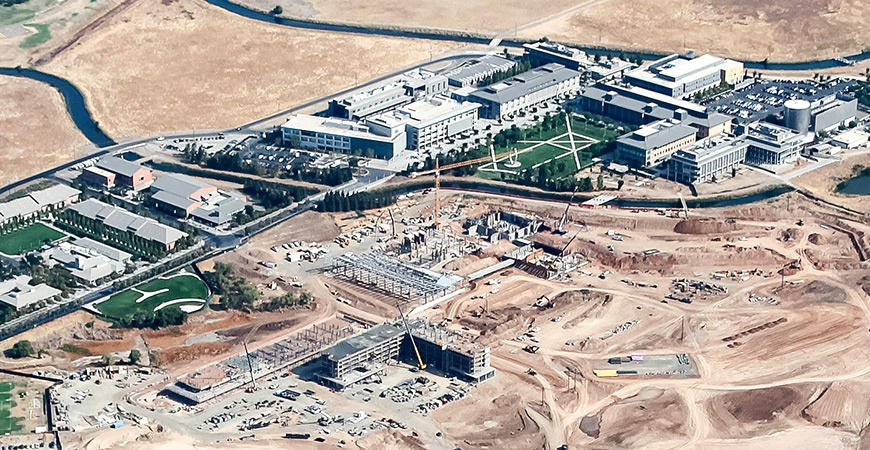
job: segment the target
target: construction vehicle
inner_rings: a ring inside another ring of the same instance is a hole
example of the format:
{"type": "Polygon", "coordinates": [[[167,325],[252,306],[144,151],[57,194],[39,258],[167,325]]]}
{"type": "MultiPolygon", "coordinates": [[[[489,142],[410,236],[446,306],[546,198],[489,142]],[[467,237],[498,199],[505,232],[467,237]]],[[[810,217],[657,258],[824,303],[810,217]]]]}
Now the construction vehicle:
{"type": "Polygon", "coordinates": [[[562,235],[566,234],[566,229],[565,231],[564,226],[567,220],[568,213],[574,197],[578,190],[579,186],[574,189],[567,205],[564,212],[561,218],[556,230],[553,231],[553,233],[558,235],[562,235]]]}
{"type": "Polygon", "coordinates": [[[532,354],[536,353],[539,349],[539,346],[533,345],[528,345],[523,348],[524,352],[525,351],[532,354]]]}
{"type": "Polygon", "coordinates": [[[418,361],[418,366],[419,370],[425,370],[428,366],[423,362],[418,348],[414,340],[413,334],[408,323],[407,319],[402,310],[400,305],[397,302],[396,306],[400,313],[400,315],[409,337],[411,343],[418,361]]]}

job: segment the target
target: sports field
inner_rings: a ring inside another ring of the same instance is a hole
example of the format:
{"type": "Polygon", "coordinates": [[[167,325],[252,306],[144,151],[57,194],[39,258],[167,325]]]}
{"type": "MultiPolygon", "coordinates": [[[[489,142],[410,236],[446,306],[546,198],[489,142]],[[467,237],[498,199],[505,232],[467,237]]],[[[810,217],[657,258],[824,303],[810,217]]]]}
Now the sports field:
{"type": "Polygon", "coordinates": [[[105,300],[93,305],[100,313],[108,317],[118,319],[140,310],[154,312],[171,305],[179,306],[181,310],[187,313],[191,313],[201,310],[205,305],[210,292],[204,282],[196,274],[183,270],[173,274],[165,276],[116,294],[105,300]]]}
{"type": "Polygon", "coordinates": [[[28,226],[0,236],[0,252],[9,255],[19,255],[28,251],[36,249],[42,245],[58,239],[64,236],[64,234],[45,225],[40,223],[36,223],[28,226]]]}
{"type": "Polygon", "coordinates": [[[16,417],[11,417],[11,409],[17,405],[12,399],[12,389],[14,388],[14,384],[10,382],[0,382],[0,435],[13,432],[20,431],[22,428],[21,422],[24,418],[16,417]]]}
{"type": "MultiPolygon", "coordinates": [[[[508,146],[517,149],[516,155],[498,157],[496,161],[481,165],[477,175],[488,179],[500,179],[504,175],[518,176],[529,170],[536,174],[545,165],[550,178],[560,178],[572,175],[591,162],[594,156],[593,145],[611,140],[628,130],[620,130],[618,125],[605,123],[583,117],[572,116],[559,126],[533,137],[508,146]]],[[[503,155],[507,153],[507,149],[496,149],[496,154],[503,155]]]]}

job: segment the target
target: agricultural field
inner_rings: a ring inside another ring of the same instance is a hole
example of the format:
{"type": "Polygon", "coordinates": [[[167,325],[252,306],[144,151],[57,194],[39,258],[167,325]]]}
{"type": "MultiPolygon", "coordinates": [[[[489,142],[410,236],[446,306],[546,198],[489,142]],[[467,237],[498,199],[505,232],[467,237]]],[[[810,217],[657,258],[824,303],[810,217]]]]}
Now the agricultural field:
{"type": "Polygon", "coordinates": [[[116,294],[103,301],[92,305],[102,314],[110,318],[119,319],[140,310],[152,313],[168,306],[178,306],[186,313],[196,312],[205,307],[209,296],[209,289],[200,278],[186,269],[178,272],[165,276],[116,294]]]}
{"type": "Polygon", "coordinates": [[[20,423],[23,419],[19,417],[12,417],[12,410],[17,404],[12,398],[12,391],[14,387],[13,383],[7,381],[3,382],[0,382],[0,435],[13,432],[19,431],[23,428],[20,423]]]}
{"type": "Polygon", "coordinates": [[[54,241],[63,237],[63,233],[41,223],[35,223],[33,224],[0,236],[0,253],[8,255],[19,255],[38,248],[44,244],[54,241]]]}

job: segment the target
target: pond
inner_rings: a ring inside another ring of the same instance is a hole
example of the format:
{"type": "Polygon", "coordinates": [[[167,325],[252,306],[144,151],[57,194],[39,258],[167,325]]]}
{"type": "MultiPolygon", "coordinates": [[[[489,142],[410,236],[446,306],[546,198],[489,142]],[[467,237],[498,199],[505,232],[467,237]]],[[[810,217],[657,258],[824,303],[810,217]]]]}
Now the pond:
{"type": "Polygon", "coordinates": [[[850,179],[843,182],[838,185],[837,190],[839,193],[858,195],[870,195],[870,174],[866,175],[861,175],[850,179]]]}

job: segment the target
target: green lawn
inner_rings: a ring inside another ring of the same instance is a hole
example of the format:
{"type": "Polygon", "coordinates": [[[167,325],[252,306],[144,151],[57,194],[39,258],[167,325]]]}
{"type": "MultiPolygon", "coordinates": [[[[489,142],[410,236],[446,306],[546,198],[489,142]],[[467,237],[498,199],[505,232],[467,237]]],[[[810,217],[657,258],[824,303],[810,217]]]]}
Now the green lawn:
{"type": "Polygon", "coordinates": [[[56,0],[30,0],[24,3],[11,6],[0,6],[0,27],[10,25],[27,21],[35,17],[38,12],[53,4],[56,0]]]}
{"type": "Polygon", "coordinates": [[[38,248],[45,243],[54,241],[64,236],[64,234],[45,225],[40,223],[36,223],[0,236],[0,252],[9,255],[19,255],[38,248]]]}
{"type": "Polygon", "coordinates": [[[10,382],[2,382],[0,385],[0,435],[19,431],[24,427],[19,423],[24,419],[19,417],[11,417],[11,410],[16,404],[12,399],[11,391],[14,387],[14,384],[10,382]]]}
{"type": "MultiPolygon", "coordinates": [[[[208,296],[208,288],[202,280],[191,272],[185,275],[179,276],[169,275],[167,279],[157,279],[116,294],[106,300],[95,305],[96,309],[105,316],[118,319],[139,310],[153,311],[164,303],[181,299],[197,299],[206,300],[208,296]],[[139,291],[146,293],[157,292],[167,288],[168,291],[151,296],[138,303],[136,301],[144,296],[139,291]]],[[[189,301],[172,304],[179,306],[205,306],[203,302],[189,301]]]]}
{"type": "Polygon", "coordinates": [[[39,24],[31,23],[25,26],[35,28],[37,32],[28,36],[21,42],[20,47],[24,49],[29,49],[46,42],[51,39],[51,35],[48,24],[39,24]]]}

